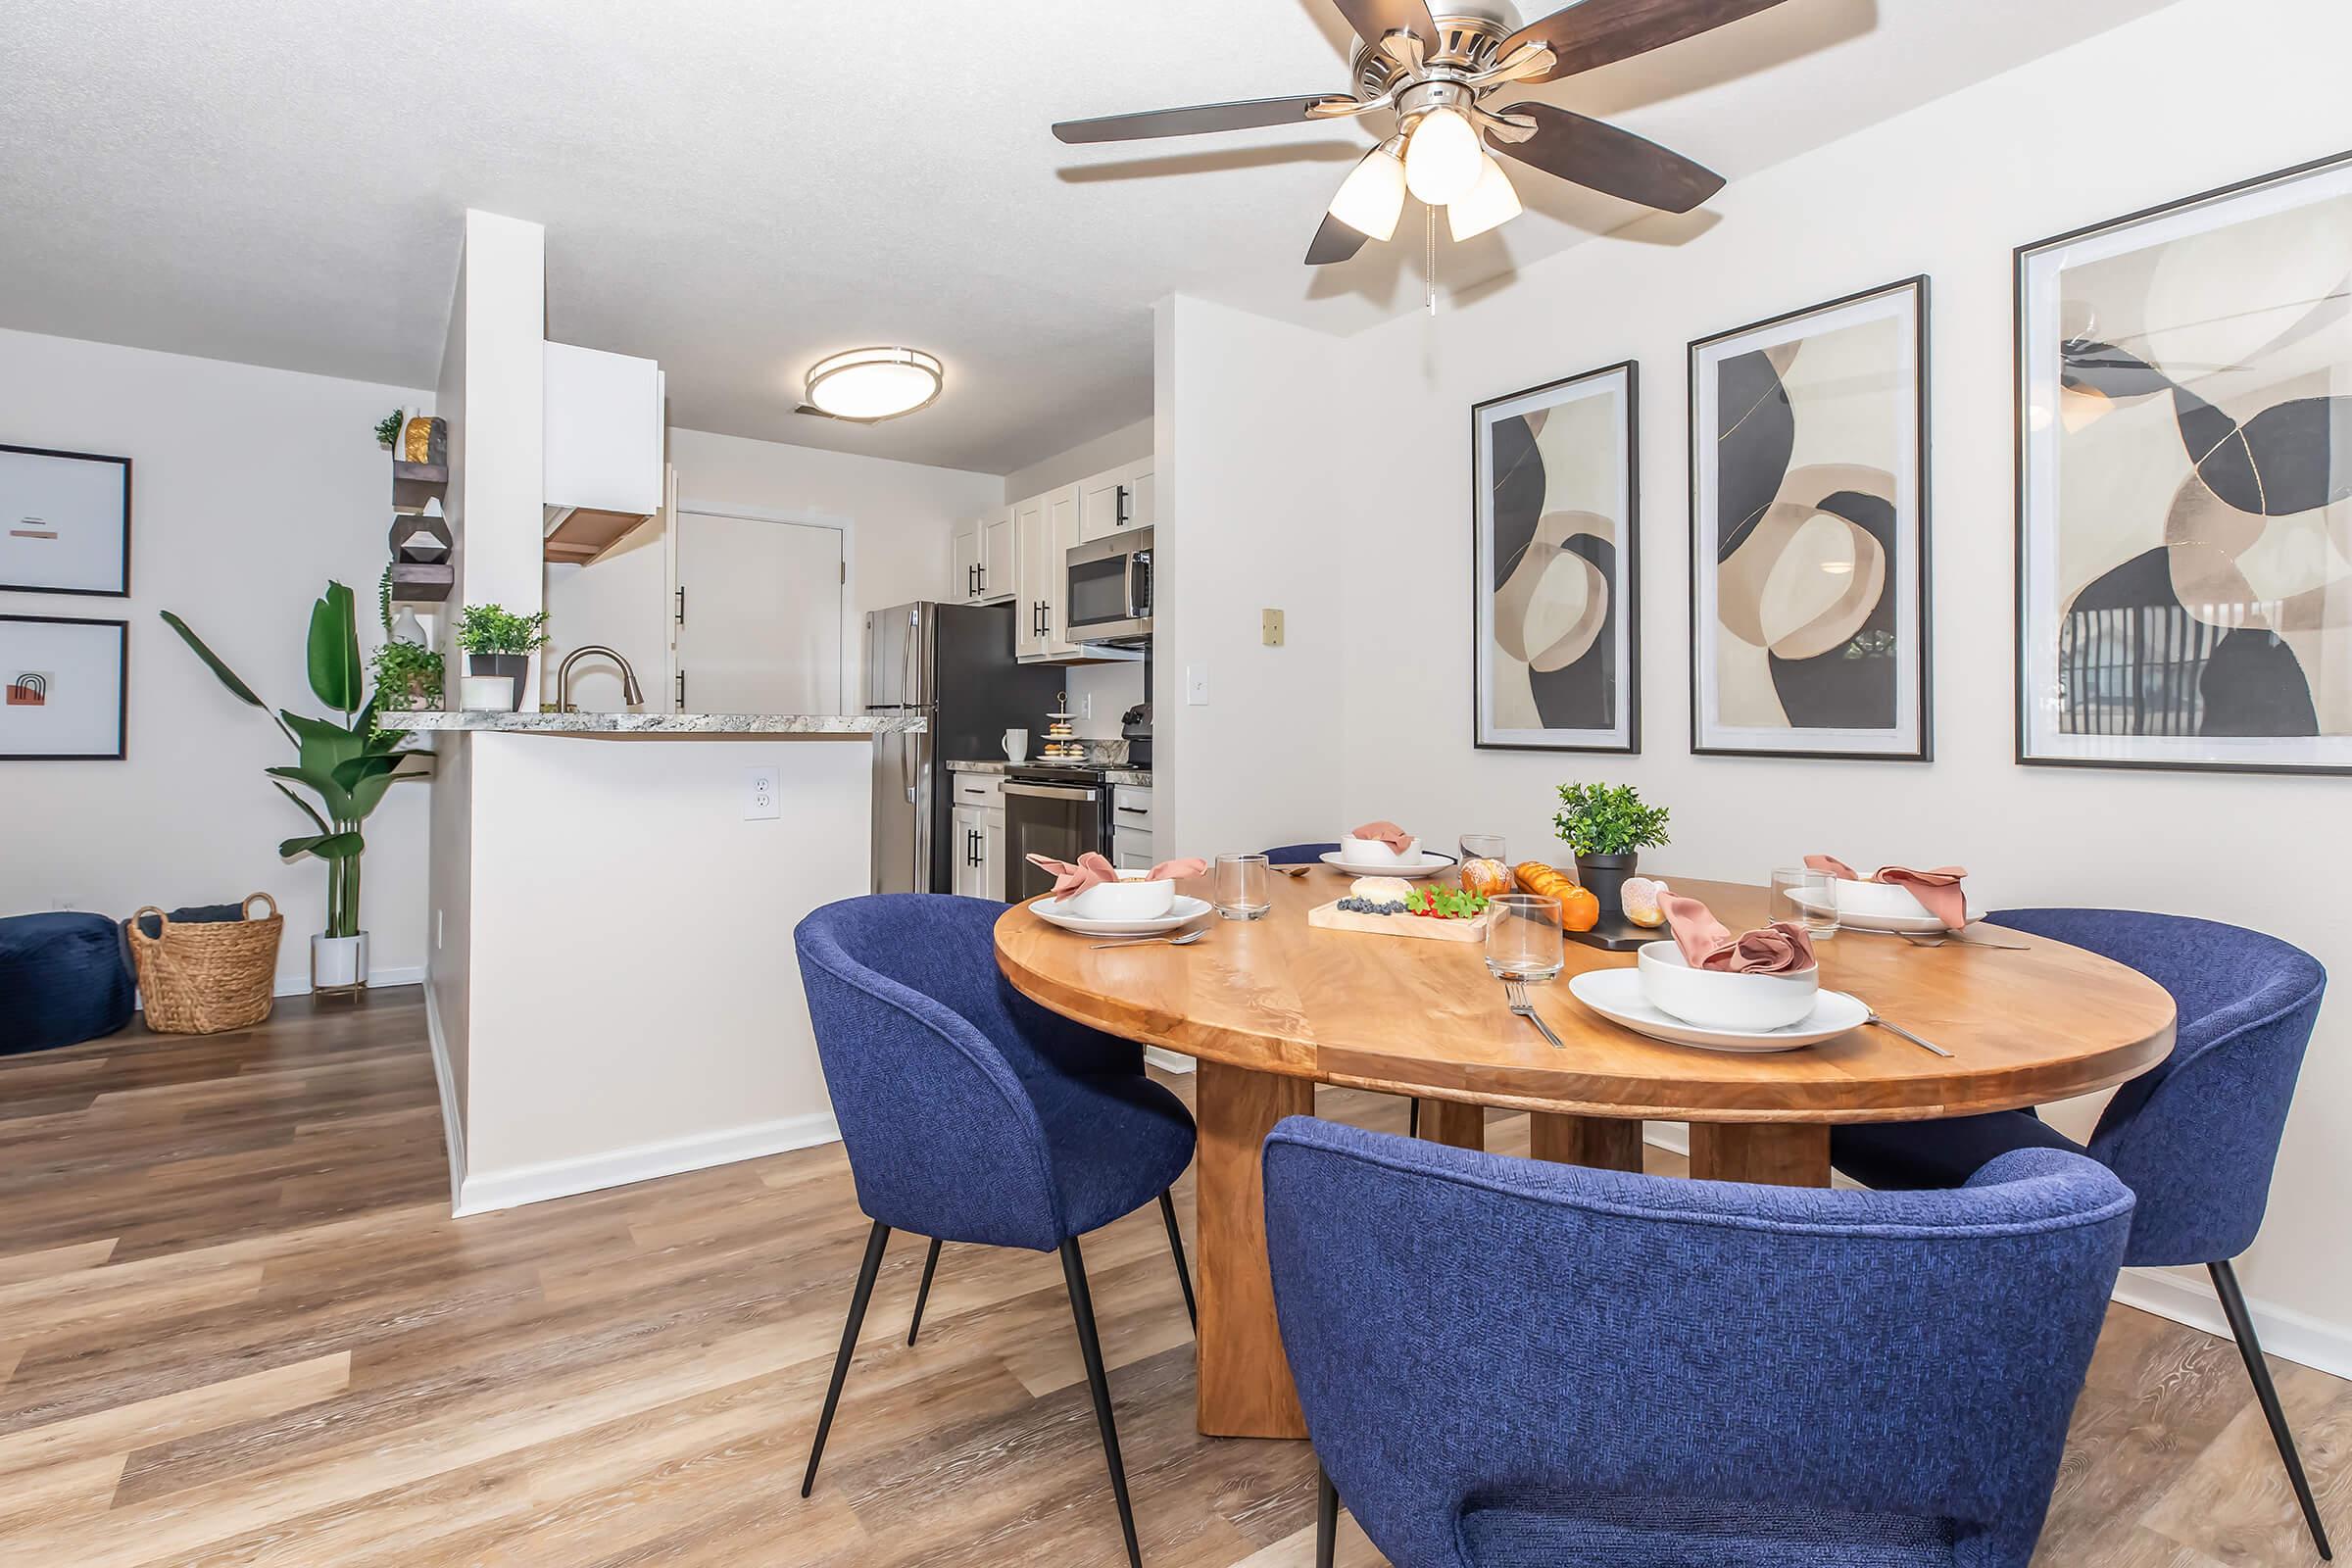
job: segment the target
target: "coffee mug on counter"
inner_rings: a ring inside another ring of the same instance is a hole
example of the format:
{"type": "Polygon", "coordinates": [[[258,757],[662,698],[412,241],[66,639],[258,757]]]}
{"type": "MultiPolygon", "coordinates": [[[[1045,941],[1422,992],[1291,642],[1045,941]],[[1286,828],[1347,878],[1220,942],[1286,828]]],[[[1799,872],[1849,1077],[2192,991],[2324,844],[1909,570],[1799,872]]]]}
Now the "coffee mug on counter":
{"type": "Polygon", "coordinates": [[[1029,732],[1025,729],[1014,728],[1004,731],[1001,744],[1007,760],[1016,763],[1025,761],[1028,758],[1029,732]]]}

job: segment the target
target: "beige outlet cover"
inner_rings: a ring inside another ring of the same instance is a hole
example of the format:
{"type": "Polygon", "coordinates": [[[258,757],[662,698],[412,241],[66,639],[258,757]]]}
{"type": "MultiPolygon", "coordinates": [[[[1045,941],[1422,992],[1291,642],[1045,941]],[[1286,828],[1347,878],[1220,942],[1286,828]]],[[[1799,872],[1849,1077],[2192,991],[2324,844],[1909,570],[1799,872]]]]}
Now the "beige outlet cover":
{"type": "Polygon", "coordinates": [[[1285,628],[1284,612],[1277,609],[1266,609],[1261,612],[1261,638],[1263,646],[1272,647],[1282,646],[1285,639],[1285,628]]]}

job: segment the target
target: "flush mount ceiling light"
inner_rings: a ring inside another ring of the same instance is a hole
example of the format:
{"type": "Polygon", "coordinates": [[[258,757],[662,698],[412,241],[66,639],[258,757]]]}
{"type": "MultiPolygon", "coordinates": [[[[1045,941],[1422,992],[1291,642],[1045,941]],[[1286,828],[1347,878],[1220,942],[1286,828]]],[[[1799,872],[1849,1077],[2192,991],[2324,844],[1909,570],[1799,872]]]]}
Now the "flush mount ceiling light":
{"type": "Polygon", "coordinates": [[[1581,0],[1516,30],[1509,7],[1487,0],[1454,0],[1453,9],[1433,13],[1429,0],[1332,0],[1358,38],[1350,92],[1237,102],[1059,122],[1053,131],[1065,144],[1091,144],[1393,115],[1395,131],[1356,168],[1334,200],[1306,257],[1312,267],[1346,262],[1368,243],[1394,237],[1405,190],[1434,210],[1445,207],[1457,240],[1484,233],[1518,215],[1519,199],[1492,153],[1605,194],[1670,212],[1690,212],[1723,188],[1721,176],[1640,136],[1541,101],[1515,100],[1522,85],[1557,80],[1668,46],[1781,4],[1784,0],[1581,0]]]}
{"type": "Polygon", "coordinates": [[[852,422],[877,422],[918,411],[936,401],[944,387],[942,363],[932,355],[902,347],[876,347],[849,351],[823,359],[807,373],[805,411],[852,422]]]}

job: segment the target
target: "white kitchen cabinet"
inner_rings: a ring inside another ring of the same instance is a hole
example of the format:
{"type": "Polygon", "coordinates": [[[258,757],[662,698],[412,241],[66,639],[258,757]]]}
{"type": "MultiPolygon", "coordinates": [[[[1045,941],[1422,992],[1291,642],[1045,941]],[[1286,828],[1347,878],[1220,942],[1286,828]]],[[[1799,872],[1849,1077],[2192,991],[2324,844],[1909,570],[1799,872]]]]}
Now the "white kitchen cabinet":
{"type": "Polygon", "coordinates": [[[1148,458],[1114,467],[1081,482],[1079,542],[1088,542],[1153,525],[1155,460],[1148,458]]]}
{"type": "Polygon", "coordinates": [[[1114,830],[1112,863],[1120,871],[1150,871],[1154,864],[1152,835],[1148,831],[1121,826],[1114,830]]]}
{"type": "Polygon", "coordinates": [[[1016,656],[1024,662],[1047,658],[1048,636],[1046,614],[1052,589],[1052,574],[1045,569],[1052,545],[1047,516],[1048,497],[1042,495],[1022,500],[1011,509],[1015,558],[1014,627],[1016,656]]]}
{"type": "Polygon", "coordinates": [[[1005,827],[1004,810],[972,805],[958,805],[954,808],[951,851],[955,870],[953,889],[958,896],[1003,901],[1006,890],[1004,867],[1005,827]]]}
{"type": "Polygon", "coordinates": [[[950,586],[947,598],[953,602],[969,604],[979,602],[979,581],[982,524],[976,519],[960,525],[953,537],[950,586]]]}
{"type": "Polygon", "coordinates": [[[664,381],[658,362],[550,342],[543,344],[543,521],[549,560],[588,563],[662,507],[664,476],[664,381]]]}
{"type": "Polygon", "coordinates": [[[998,509],[979,520],[979,603],[995,603],[1012,599],[1017,589],[1016,547],[1014,521],[1011,508],[998,509]]]}

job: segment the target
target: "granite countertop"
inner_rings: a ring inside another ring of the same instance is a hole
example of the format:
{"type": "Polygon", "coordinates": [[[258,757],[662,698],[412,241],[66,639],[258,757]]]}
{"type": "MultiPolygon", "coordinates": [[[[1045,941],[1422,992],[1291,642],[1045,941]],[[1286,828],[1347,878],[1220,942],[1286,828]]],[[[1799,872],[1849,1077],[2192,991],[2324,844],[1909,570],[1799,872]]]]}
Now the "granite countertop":
{"type": "MultiPolygon", "coordinates": [[[[1153,783],[1151,770],[1111,765],[1097,764],[1097,768],[1106,783],[1149,788],[1153,783]]],[[[992,760],[951,760],[945,765],[952,772],[991,775],[1004,775],[1008,769],[1008,762],[992,760]]]]}
{"type": "Polygon", "coordinates": [[[418,732],[484,731],[496,732],[686,737],[721,735],[865,737],[886,733],[919,733],[927,730],[928,720],[920,715],[557,712],[466,711],[392,711],[379,716],[385,730],[418,732]]]}

